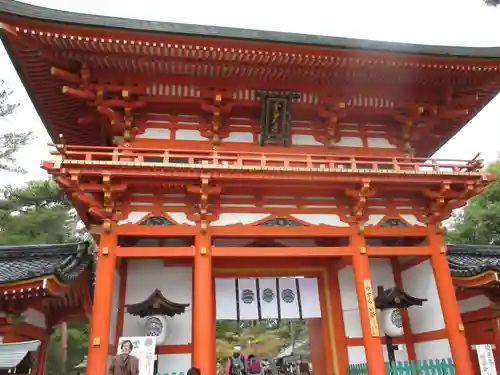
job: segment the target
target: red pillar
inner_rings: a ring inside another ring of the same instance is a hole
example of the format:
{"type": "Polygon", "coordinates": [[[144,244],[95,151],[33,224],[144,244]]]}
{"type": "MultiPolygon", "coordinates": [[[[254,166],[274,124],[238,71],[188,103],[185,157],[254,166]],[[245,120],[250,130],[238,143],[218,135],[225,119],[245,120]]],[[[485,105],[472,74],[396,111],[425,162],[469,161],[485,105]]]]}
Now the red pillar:
{"type": "Polygon", "coordinates": [[[457,375],[467,375],[474,374],[469,348],[465,335],[464,326],[462,322],[458,304],[446,254],[443,250],[444,245],[440,234],[429,234],[429,244],[435,248],[435,253],[431,256],[431,260],[436,284],[446,328],[457,375]]]}
{"type": "Polygon", "coordinates": [[[49,338],[48,338],[41,341],[41,345],[37,356],[37,363],[36,368],[35,375],[44,375],[45,373],[47,358],[48,352],[49,338]]]}
{"type": "Polygon", "coordinates": [[[195,242],[196,253],[194,259],[193,298],[193,366],[199,368],[202,375],[215,375],[216,369],[215,330],[214,331],[215,321],[213,314],[214,309],[212,259],[210,245],[210,237],[199,233],[196,237],[195,242]]]}
{"type": "Polygon", "coordinates": [[[368,374],[385,374],[385,366],[382,348],[382,343],[378,326],[377,317],[369,316],[375,312],[373,291],[371,287],[371,279],[369,263],[369,258],[365,253],[366,251],[364,239],[358,235],[352,235],[353,252],[352,261],[354,272],[356,290],[364,343],[368,369],[368,374]],[[368,293],[372,293],[370,298],[373,302],[372,306],[369,306],[367,299],[368,293]]]}
{"type": "Polygon", "coordinates": [[[117,243],[117,238],[115,234],[107,234],[102,229],[98,251],[98,258],[93,303],[89,342],[88,349],[87,374],[92,375],[105,375],[107,371],[107,361],[109,353],[109,346],[110,342],[109,337],[111,318],[116,260],[115,250],[117,243]]]}
{"type": "Polygon", "coordinates": [[[312,371],[313,375],[326,375],[324,358],[325,360],[325,354],[323,346],[323,326],[321,318],[315,318],[313,319],[308,319],[308,328],[309,338],[310,354],[312,365],[312,371]]]}
{"type": "Polygon", "coordinates": [[[333,316],[331,318],[335,327],[334,332],[334,341],[336,357],[336,371],[335,375],[346,375],[348,368],[348,354],[346,342],[345,327],[344,322],[338,274],[341,265],[341,261],[329,268],[329,279],[330,305],[334,307],[334,311],[332,311],[333,316]]]}
{"type": "Polygon", "coordinates": [[[332,309],[329,290],[329,274],[328,272],[319,277],[318,282],[318,287],[322,319],[321,317],[321,324],[323,344],[323,350],[324,356],[323,365],[325,375],[338,375],[335,370],[334,357],[335,343],[331,335],[331,325],[335,323],[332,320],[332,309]]]}

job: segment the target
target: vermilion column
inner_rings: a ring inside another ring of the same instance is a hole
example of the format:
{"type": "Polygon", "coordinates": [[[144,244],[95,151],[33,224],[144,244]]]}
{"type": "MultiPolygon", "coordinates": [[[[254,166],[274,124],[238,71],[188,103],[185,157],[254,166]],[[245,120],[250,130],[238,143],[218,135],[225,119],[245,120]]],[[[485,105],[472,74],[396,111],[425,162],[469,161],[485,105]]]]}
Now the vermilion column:
{"type": "Polygon", "coordinates": [[[457,375],[469,375],[475,373],[472,364],[468,344],[466,338],[457,300],[456,299],[455,290],[450,272],[446,253],[441,250],[444,245],[440,235],[432,234],[429,237],[430,245],[435,248],[435,253],[431,256],[431,260],[436,284],[449,341],[457,375]]]}
{"type": "Polygon", "coordinates": [[[323,326],[321,318],[314,318],[312,319],[308,319],[308,328],[309,338],[310,354],[312,365],[312,370],[313,375],[326,375],[325,362],[325,355],[323,339],[323,326]]]}
{"type": "Polygon", "coordinates": [[[340,262],[342,261],[337,261],[339,262],[329,267],[328,275],[330,298],[330,305],[335,307],[331,313],[334,316],[330,316],[334,326],[334,339],[336,363],[334,375],[346,375],[348,370],[348,356],[344,321],[338,274],[341,267],[340,262]]]}
{"type": "Polygon", "coordinates": [[[194,259],[193,296],[193,366],[199,368],[202,375],[215,375],[216,370],[215,331],[214,329],[215,321],[213,314],[214,309],[212,260],[210,244],[210,240],[208,236],[200,234],[196,236],[195,243],[196,251],[194,259]]]}
{"type": "Polygon", "coordinates": [[[107,234],[101,229],[100,245],[99,243],[96,277],[94,289],[94,293],[88,353],[87,374],[92,375],[105,375],[107,371],[107,361],[109,353],[109,334],[110,330],[114,283],[114,279],[116,263],[116,256],[115,252],[117,243],[117,238],[115,234],[107,234]]]}
{"type": "Polygon", "coordinates": [[[373,329],[378,330],[378,324],[376,316],[371,320],[367,298],[367,291],[372,293],[371,297],[374,301],[373,291],[371,287],[371,277],[368,257],[365,253],[366,251],[364,239],[358,235],[353,235],[352,240],[353,252],[352,261],[354,272],[356,290],[364,343],[368,369],[368,374],[385,374],[385,366],[382,348],[382,343],[379,332],[374,332],[373,329]],[[368,284],[371,288],[366,288],[368,284]]]}

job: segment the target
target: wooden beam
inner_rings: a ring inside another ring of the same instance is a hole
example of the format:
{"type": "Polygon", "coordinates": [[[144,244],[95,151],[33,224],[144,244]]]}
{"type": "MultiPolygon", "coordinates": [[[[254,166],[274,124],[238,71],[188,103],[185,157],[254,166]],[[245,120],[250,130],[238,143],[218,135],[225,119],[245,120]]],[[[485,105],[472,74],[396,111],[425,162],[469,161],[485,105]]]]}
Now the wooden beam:
{"type": "Polygon", "coordinates": [[[352,249],[349,247],[212,247],[212,257],[229,258],[256,258],[260,257],[264,258],[273,257],[271,258],[282,257],[287,259],[294,258],[313,258],[322,257],[327,258],[352,255],[352,249]]]}
{"type": "Polygon", "coordinates": [[[193,236],[200,232],[197,226],[182,225],[168,226],[142,226],[135,224],[123,224],[116,227],[115,231],[118,236],[134,236],[141,237],[139,236],[159,237],[168,236],[166,237],[183,236],[193,236]]]}
{"type": "Polygon", "coordinates": [[[238,238],[245,237],[251,238],[252,237],[289,237],[293,238],[306,237],[337,237],[348,236],[352,233],[352,229],[348,227],[334,227],[325,225],[321,225],[308,227],[264,227],[240,225],[234,225],[215,227],[209,227],[209,232],[212,237],[234,237],[238,238]]]}
{"type": "Polygon", "coordinates": [[[380,246],[381,247],[367,246],[367,252],[368,256],[375,257],[401,256],[408,256],[412,255],[421,256],[429,255],[436,251],[433,247],[429,246],[396,246],[392,247],[384,246],[386,247],[380,246]]]}
{"type": "Polygon", "coordinates": [[[188,258],[193,257],[195,252],[194,247],[124,247],[118,246],[116,249],[116,256],[122,258],[188,258]]]}

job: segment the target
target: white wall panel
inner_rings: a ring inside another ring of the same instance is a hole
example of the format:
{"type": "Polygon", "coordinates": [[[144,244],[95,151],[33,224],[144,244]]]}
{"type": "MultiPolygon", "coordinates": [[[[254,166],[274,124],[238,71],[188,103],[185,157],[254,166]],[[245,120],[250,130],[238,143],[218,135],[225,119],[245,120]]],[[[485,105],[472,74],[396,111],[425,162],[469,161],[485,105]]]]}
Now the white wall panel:
{"type": "MultiPolygon", "coordinates": [[[[180,345],[192,343],[192,267],[166,267],[162,260],[135,260],[128,263],[126,295],[125,304],[131,304],[143,301],[156,289],[159,289],[166,298],[177,303],[187,303],[189,306],[184,314],[177,315],[172,318],[167,317],[168,324],[167,327],[168,332],[165,345],[180,345]]],[[[123,336],[142,336],[144,332],[143,319],[129,315],[125,312],[124,319],[123,336]]]]}
{"type": "Polygon", "coordinates": [[[445,327],[443,316],[434,276],[432,266],[430,261],[426,261],[417,265],[402,272],[402,276],[403,288],[405,292],[414,297],[425,298],[429,301],[423,303],[422,307],[417,306],[409,308],[408,310],[412,332],[417,334],[420,333],[439,330],[445,327]]]}

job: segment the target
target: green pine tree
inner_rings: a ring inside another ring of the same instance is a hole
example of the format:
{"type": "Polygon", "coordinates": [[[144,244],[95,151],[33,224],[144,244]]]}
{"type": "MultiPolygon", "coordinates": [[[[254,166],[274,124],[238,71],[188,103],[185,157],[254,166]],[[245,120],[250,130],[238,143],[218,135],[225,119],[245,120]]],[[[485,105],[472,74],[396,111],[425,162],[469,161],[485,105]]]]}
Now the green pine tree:
{"type": "Polygon", "coordinates": [[[43,244],[64,243],[75,239],[74,226],[75,215],[72,211],[70,203],[54,181],[50,180],[43,181],[32,181],[25,187],[14,189],[7,187],[3,192],[3,197],[0,201],[0,244],[6,245],[43,244]]]}
{"type": "MultiPolygon", "coordinates": [[[[500,179],[487,186],[483,193],[471,199],[466,207],[460,213],[455,216],[455,221],[447,232],[447,242],[454,244],[483,244],[500,245],[500,179]]],[[[500,178],[500,162],[496,162],[488,167],[488,172],[494,174],[500,178]]]]}

